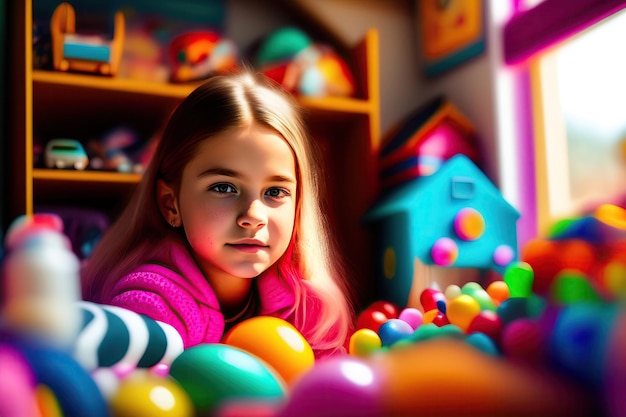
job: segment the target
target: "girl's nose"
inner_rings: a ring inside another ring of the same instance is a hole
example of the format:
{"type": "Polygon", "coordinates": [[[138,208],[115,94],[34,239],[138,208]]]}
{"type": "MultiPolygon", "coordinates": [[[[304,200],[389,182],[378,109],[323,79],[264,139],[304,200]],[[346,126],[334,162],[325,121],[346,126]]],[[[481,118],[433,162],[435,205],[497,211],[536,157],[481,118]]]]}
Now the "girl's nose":
{"type": "Polygon", "coordinates": [[[264,226],[267,222],[267,216],[262,202],[258,200],[253,200],[243,209],[237,220],[238,225],[243,228],[258,228],[264,226]]]}

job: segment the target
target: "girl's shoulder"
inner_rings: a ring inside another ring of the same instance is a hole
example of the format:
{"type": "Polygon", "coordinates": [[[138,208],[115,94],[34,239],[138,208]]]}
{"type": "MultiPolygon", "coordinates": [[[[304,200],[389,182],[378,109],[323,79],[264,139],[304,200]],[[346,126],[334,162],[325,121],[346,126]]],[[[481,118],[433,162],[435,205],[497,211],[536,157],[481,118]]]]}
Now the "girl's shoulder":
{"type": "Polygon", "coordinates": [[[131,272],[121,278],[116,285],[117,292],[130,288],[141,288],[158,293],[165,299],[176,297],[181,293],[192,294],[200,303],[219,310],[219,304],[212,289],[186,247],[178,242],[168,242],[163,244],[148,257],[140,262],[131,272]]]}

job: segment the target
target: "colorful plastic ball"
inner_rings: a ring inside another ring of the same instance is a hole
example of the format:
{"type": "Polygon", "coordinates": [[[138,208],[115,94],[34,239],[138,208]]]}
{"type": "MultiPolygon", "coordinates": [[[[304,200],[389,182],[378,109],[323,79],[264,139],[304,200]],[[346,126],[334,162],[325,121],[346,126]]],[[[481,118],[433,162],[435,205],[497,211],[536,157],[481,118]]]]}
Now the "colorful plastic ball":
{"type": "Polygon", "coordinates": [[[451,337],[459,339],[463,338],[465,336],[463,331],[457,326],[453,324],[449,324],[441,326],[438,326],[432,323],[428,323],[419,327],[410,337],[410,341],[419,342],[440,337],[451,337]]]}
{"type": "Polygon", "coordinates": [[[267,316],[257,316],[237,324],[223,337],[223,343],[240,348],[262,359],[276,370],[288,384],[301,374],[309,370],[315,362],[315,356],[309,343],[293,325],[279,318],[267,316]]]}
{"type": "Polygon", "coordinates": [[[381,325],[378,331],[383,346],[390,346],[399,341],[411,335],[415,331],[409,324],[402,320],[398,319],[390,319],[381,325]]]}
{"type": "Polygon", "coordinates": [[[448,303],[447,316],[450,323],[455,324],[463,330],[466,331],[474,317],[479,314],[481,310],[480,306],[476,300],[467,294],[463,294],[448,303]]]}
{"type": "Polygon", "coordinates": [[[434,324],[440,327],[450,324],[450,322],[446,314],[440,310],[438,310],[438,313],[433,317],[432,322],[434,324]]]}
{"type": "Polygon", "coordinates": [[[510,293],[508,285],[504,281],[500,280],[496,280],[487,285],[486,291],[489,295],[496,306],[500,305],[503,301],[510,297],[510,293]]]}
{"type": "Polygon", "coordinates": [[[425,324],[432,324],[436,316],[442,313],[436,308],[427,311],[423,313],[422,323],[425,324]]]}
{"type": "Polygon", "coordinates": [[[466,339],[466,342],[481,351],[488,354],[493,355],[499,355],[500,353],[493,339],[489,337],[489,336],[479,332],[475,332],[468,335],[466,339]]]}
{"type": "Polygon", "coordinates": [[[601,281],[603,286],[611,297],[619,301],[626,302],[626,262],[614,260],[615,261],[610,261],[603,265],[601,272],[601,281]]]}
{"type": "MultiPolygon", "coordinates": [[[[582,381],[597,386],[601,383],[607,366],[617,366],[605,362],[611,340],[612,333],[623,332],[614,327],[623,312],[618,306],[601,303],[577,303],[562,308],[546,343],[550,350],[550,356],[559,368],[578,378],[582,381]]],[[[626,321],[621,321],[622,325],[626,321]]]]}
{"type": "Polygon", "coordinates": [[[461,289],[458,285],[454,284],[449,284],[446,288],[444,292],[445,298],[448,301],[453,299],[462,294],[462,290],[461,289]]]}
{"type": "Polygon", "coordinates": [[[460,210],[455,216],[453,224],[454,230],[457,236],[462,240],[471,241],[478,239],[483,235],[485,228],[485,220],[481,213],[473,208],[467,207],[460,210]]]}
{"type": "Polygon", "coordinates": [[[537,321],[526,318],[522,318],[514,321],[505,326],[502,332],[501,341],[501,350],[506,357],[519,361],[536,364],[542,364],[546,357],[545,346],[546,341],[543,338],[543,333],[541,328],[537,321]]]}
{"type": "Polygon", "coordinates": [[[122,381],[117,391],[108,402],[114,417],[192,417],[194,413],[193,405],[188,395],[179,384],[175,382],[172,378],[159,376],[145,369],[138,369],[122,381]]]}
{"type": "Polygon", "coordinates": [[[491,298],[484,288],[480,284],[476,282],[470,281],[463,285],[462,290],[461,288],[462,293],[470,296],[476,300],[480,306],[481,310],[495,310],[496,306],[491,298]]]}
{"type": "Polygon", "coordinates": [[[211,413],[217,406],[226,401],[241,398],[277,400],[284,398],[287,386],[280,374],[259,358],[239,348],[224,344],[202,344],[186,349],[171,363],[170,374],[188,394],[194,406],[196,413],[202,415],[211,413]]]}
{"type": "Polygon", "coordinates": [[[498,246],[494,251],[493,256],[493,260],[496,265],[501,266],[506,266],[511,263],[514,259],[514,250],[508,245],[503,244],[498,246]]]}
{"type": "Polygon", "coordinates": [[[366,328],[377,332],[380,326],[390,318],[380,311],[369,308],[367,308],[358,316],[356,324],[356,329],[366,328]]]}
{"type": "Polygon", "coordinates": [[[521,318],[536,318],[541,315],[546,305],[545,300],[538,296],[531,296],[533,297],[509,298],[504,301],[497,307],[496,312],[502,321],[503,325],[506,325],[515,320],[521,318]]]}
{"type": "Polygon", "coordinates": [[[468,335],[477,332],[487,335],[495,342],[499,342],[503,326],[501,319],[496,312],[489,310],[484,310],[477,314],[470,323],[466,331],[468,335]]]}
{"type": "Polygon", "coordinates": [[[431,310],[437,310],[437,301],[441,300],[445,301],[446,299],[445,295],[440,291],[434,288],[427,288],[421,291],[420,298],[420,303],[424,312],[431,310]]]}
{"type": "Polygon", "coordinates": [[[527,297],[531,295],[533,290],[534,272],[532,267],[527,262],[517,262],[510,265],[505,271],[503,279],[509,288],[510,297],[514,298],[521,297],[527,297]]]}
{"type": "Polygon", "coordinates": [[[414,330],[422,324],[423,318],[423,313],[419,310],[415,308],[411,307],[407,307],[402,310],[399,315],[398,318],[408,323],[414,330]]]}
{"type": "Polygon", "coordinates": [[[576,271],[571,271],[565,270],[560,272],[554,280],[552,284],[550,292],[552,301],[559,304],[569,304],[581,302],[596,302],[602,299],[592,286],[588,278],[576,271]]]}
{"type": "Polygon", "coordinates": [[[386,315],[388,319],[398,318],[400,312],[400,308],[395,304],[388,301],[383,300],[379,300],[374,302],[367,308],[379,311],[386,315]]]}
{"type": "Polygon", "coordinates": [[[447,237],[442,237],[437,240],[433,245],[431,249],[431,256],[433,261],[436,265],[443,266],[448,266],[453,265],[456,261],[458,257],[458,249],[457,245],[455,241],[447,237]]]}
{"type": "Polygon", "coordinates": [[[533,273],[533,291],[539,294],[546,294],[549,290],[552,280],[561,269],[560,256],[560,243],[553,240],[536,238],[528,241],[523,247],[521,257],[522,261],[531,266],[533,273]]]}
{"type": "Polygon", "coordinates": [[[382,347],[382,340],[378,333],[368,328],[363,328],[355,331],[350,338],[348,353],[357,356],[365,357],[378,350],[382,347]]]}
{"type": "Polygon", "coordinates": [[[342,355],[318,362],[314,367],[293,385],[286,405],[275,417],[370,417],[381,417],[385,415],[382,405],[384,389],[383,382],[378,372],[374,371],[366,360],[348,355],[342,355]]]}

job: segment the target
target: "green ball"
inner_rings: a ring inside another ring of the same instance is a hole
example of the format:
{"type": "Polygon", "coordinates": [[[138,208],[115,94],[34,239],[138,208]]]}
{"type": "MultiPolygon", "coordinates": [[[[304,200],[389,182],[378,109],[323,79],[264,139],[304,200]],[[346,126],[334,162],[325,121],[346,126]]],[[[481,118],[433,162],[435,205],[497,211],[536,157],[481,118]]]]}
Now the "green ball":
{"type": "Polygon", "coordinates": [[[312,41],[306,33],[299,29],[292,27],[285,27],[274,31],[264,40],[257,54],[257,65],[262,66],[275,62],[292,59],[298,53],[312,44],[312,41]]]}
{"type": "Polygon", "coordinates": [[[197,412],[202,415],[209,414],[226,400],[233,399],[258,399],[279,400],[285,397],[287,389],[287,385],[280,375],[267,364],[255,356],[241,349],[228,345],[216,343],[198,345],[185,350],[173,362],[170,369],[170,374],[188,394],[197,412]]]}
{"type": "Polygon", "coordinates": [[[530,297],[532,293],[534,278],[534,272],[532,268],[528,263],[519,261],[512,264],[505,271],[503,280],[509,288],[511,298],[526,297],[530,297]]]}

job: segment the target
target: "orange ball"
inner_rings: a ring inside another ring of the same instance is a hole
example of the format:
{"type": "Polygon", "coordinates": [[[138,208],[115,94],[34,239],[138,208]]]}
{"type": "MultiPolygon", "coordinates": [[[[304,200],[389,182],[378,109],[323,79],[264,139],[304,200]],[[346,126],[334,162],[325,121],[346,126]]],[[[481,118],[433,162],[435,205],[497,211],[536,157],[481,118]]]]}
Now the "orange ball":
{"type": "Polygon", "coordinates": [[[258,316],[246,320],[234,326],[226,335],[223,340],[225,344],[243,349],[261,359],[275,369],[283,378],[287,384],[291,383],[296,377],[310,369],[315,361],[314,353],[309,343],[293,325],[279,318],[267,316],[258,316]]]}
{"type": "Polygon", "coordinates": [[[510,294],[509,288],[507,284],[502,280],[497,280],[492,282],[487,286],[486,291],[491,298],[495,305],[499,305],[505,300],[509,298],[510,294]]]}

